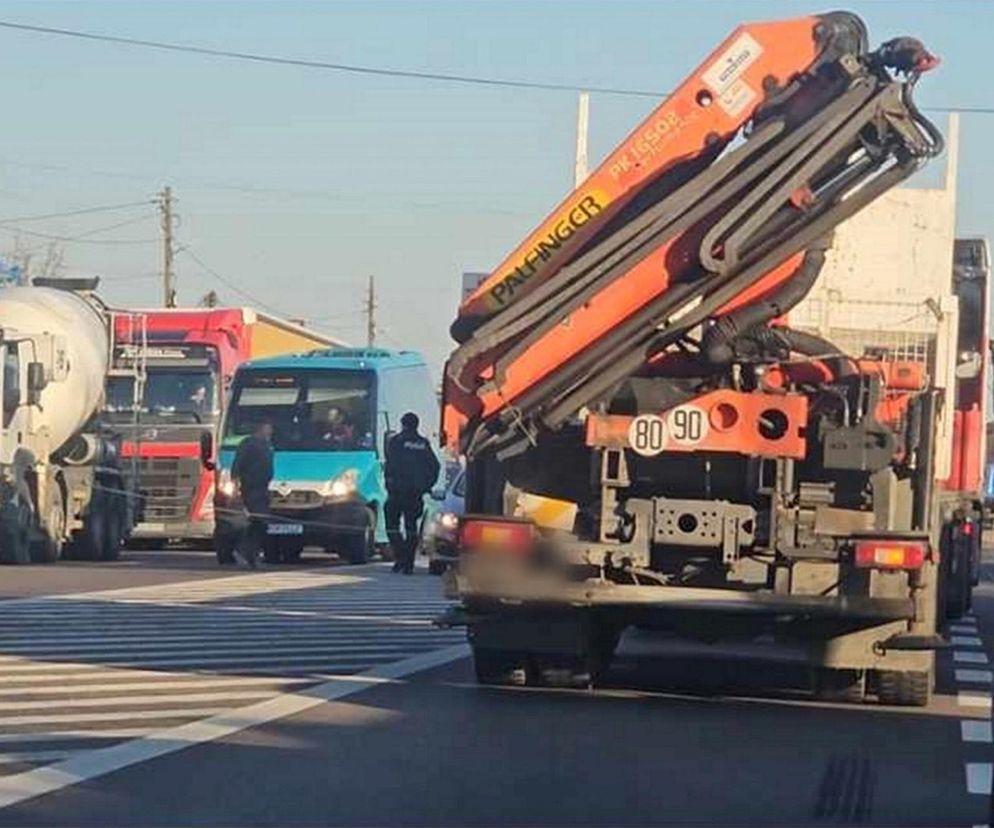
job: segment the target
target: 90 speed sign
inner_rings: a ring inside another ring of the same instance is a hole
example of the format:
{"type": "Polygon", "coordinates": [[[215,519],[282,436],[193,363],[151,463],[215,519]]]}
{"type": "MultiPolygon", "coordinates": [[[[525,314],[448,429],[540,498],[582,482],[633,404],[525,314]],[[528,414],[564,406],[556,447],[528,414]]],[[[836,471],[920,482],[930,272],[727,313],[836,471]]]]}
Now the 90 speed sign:
{"type": "Polygon", "coordinates": [[[632,450],[643,456],[654,456],[664,451],[669,444],[690,448],[703,442],[707,436],[709,429],[709,423],[705,411],[697,405],[681,405],[667,412],[665,417],[652,414],[641,415],[633,419],[628,431],[628,441],[632,450]]]}

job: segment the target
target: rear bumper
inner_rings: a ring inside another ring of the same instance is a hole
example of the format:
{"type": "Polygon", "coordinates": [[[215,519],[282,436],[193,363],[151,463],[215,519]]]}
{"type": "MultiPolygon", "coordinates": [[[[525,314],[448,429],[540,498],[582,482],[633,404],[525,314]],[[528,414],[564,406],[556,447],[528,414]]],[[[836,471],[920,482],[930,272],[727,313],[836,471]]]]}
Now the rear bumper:
{"type": "Polygon", "coordinates": [[[495,609],[564,609],[601,608],[634,613],[702,613],[816,619],[849,620],[876,623],[912,620],[915,614],[913,601],[909,598],[881,598],[862,596],[783,595],[764,590],[750,591],[693,587],[624,585],[602,582],[572,584],[558,583],[533,583],[525,579],[483,585],[455,572],[446,583],[449,597],[462,599],[468,607],[485,606],[495,609]]]}

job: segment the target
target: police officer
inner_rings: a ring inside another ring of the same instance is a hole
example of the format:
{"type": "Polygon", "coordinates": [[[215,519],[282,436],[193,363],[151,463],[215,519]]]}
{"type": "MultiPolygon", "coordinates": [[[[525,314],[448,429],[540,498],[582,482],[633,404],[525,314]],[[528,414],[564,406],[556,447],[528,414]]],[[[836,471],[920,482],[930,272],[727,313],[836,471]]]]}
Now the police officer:
{"type": "Polygon", "coordinates": [[[418,540],[418,523],[423,511],[423,496],[434,486],[441,468],[428,440],[418,433],[419,419],[413,412],[406,412],[401,419],[402,430],[391,438],[387,444],[385,474],[388,497],[384,508],[387,533],[395,557],[394,572],[413,573],[415,551],[418,540]],[[401,517],[404,524],[404,536],[400,531],[401,517]]]}
{"type": "Polygon", "coordinates": [[[232,478],[239,490],[243,504],[250,517],[247,531],[235,550],[235,554],[252,569],[256,568],[258,554],[264,542],[266,531],[266,517],[269,513],[269,484],[273,477],[273,460],[271,444],[273,425],[268,421],[263,421],[256,425],[254,432],[239,444],[232,466],[232,478]]]}

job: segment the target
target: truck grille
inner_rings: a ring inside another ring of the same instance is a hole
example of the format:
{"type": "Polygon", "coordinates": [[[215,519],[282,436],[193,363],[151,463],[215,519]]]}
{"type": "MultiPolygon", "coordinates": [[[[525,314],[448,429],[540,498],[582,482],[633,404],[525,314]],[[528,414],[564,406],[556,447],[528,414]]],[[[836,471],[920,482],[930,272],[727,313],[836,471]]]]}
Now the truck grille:
{"type": "Polygon", "coordinates": [[[270,493],[270,502],[273,507],[309,507],[321,505],[323,500],[320,494],[316,491],[300,490],[294,490],[284,495],[271,490],[270,493]]]}
{"type": "Polygon", "coordinates": [[[143,520],[147,522],[183,522],[190,519],[190,512],[196,495],[201,473],[201,466],[198,458],[139,458],[139,489],[143,498],[144,510],[143,520]]]}

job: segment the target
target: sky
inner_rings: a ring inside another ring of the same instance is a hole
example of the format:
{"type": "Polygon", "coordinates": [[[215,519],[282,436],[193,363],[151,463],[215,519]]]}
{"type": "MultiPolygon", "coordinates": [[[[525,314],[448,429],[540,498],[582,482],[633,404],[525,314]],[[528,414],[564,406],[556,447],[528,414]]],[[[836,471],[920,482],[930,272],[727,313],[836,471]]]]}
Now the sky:
{"type": "MultiPolygon", "coordinates": [[[[211,289],[229,304],[257,304],[361,344],[366,334],[362,306],[367,278],[375,275],[381,344],[423,350],[436,372],[451,346],[447,331],[459,299],[461,272],[492,269],[572,186],[576,93],[496,88],[248,63],[0,29],[4,124],[0,132],[0,252],[47,245],[43,234],[83,238],[63,244],[67,275],[101,275],[103,295],[116,305],[147,306],[160,303],[158,225],[152,198],[166,184],[176,194],[178,295],[181,304],[194,304],[211,289]],[[135,206],[65,218],[21,221],[24,217],[137,202],[135,206]]],[[[120,2],[17,0],[0,3],[0,20],[240,51],[390,68],[591,86],[665,90],[677,83],[740,22],[806,15],[829,8],[798,0],[480,0],[296,2],[292,0],[120,2]]],[[[852,0],[845,5],[867,21],[874,45],[899,34],[916,34],[944,61],[922,80],[915,95],[924,107],[994,107],[986,66],[994,24],[994,4],[981,0],[852,0]]],[[[994,236],[990,193],[994,192],[994,114],[964,114],[961,121],[959,233],[994,236]]],[[[590,161],[593,166],[659,103],[651,98],[594,94],[590,104],[590,161]]],[[[938,181],[936,168],[919,183],[938,181]]],[[[947,116],[931,112],[942,128],[947,116]]]]}

